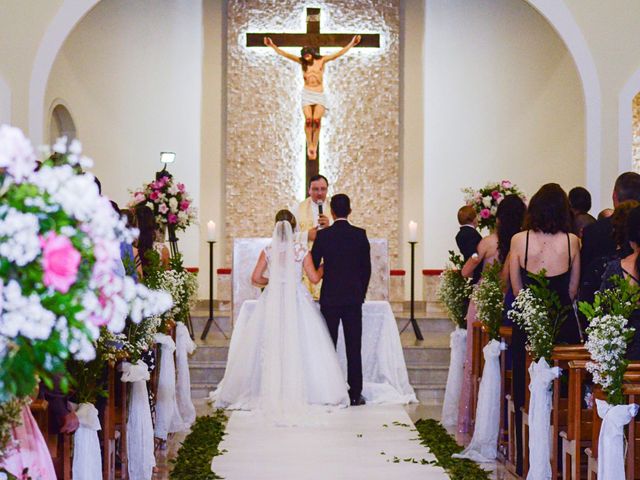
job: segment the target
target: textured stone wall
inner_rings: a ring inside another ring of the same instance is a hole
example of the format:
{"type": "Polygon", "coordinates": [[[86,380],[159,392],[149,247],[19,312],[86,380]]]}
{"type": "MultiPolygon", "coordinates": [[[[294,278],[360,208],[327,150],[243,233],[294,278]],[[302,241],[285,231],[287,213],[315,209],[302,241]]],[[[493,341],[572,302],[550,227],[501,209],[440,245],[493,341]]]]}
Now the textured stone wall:
{"type": "Polygon", "coordinates": [[[304,161],[305,156],[304,121],[300,105],[300,91],[303,85],[301,69],[299,65],[275,54],[270,48],[245,48],[245,32],[305,32],[306,6],[321,7],[321,32],[381,33],[381,49],[354,49],[325,67],[325,89],[330,99],[329,110],[324,118],[320,140],[321,173],[327,176],[331,184],[330,193],[346,193],[352,198],[353,222],[366,228],[370,237],[383,237],[389,240],[391,265],[397,264],[400,209],[399,180],[399,31],[400,27],[399,0],[327,0],[310,3],[298,0],[229,0],[227,31],[226,218],[227,239],[270,235],[275,212],[305,198],[304,161]]]}
{"type": "Polygon", "coordinates": [[[633,118],[632,122],[633,138],[632,148],[633,168],[635,172],[640,172],[640,93],[634,97],[632,106],[633,118]]]}

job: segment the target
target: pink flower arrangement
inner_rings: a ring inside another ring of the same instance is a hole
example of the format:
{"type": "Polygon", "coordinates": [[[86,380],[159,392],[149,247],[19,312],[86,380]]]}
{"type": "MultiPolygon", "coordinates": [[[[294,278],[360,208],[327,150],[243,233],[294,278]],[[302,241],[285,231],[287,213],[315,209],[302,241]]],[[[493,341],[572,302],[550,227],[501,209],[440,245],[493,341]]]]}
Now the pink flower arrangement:
{"type": "Polygon", "coordinates": [[[466,188],[462,190],[465,195],[465,203],[473,207],[479,217],[479,227],[491,229],[495,228],[497,208],[505,196],[514,194],[520,196],[524,200],[525,198],[521,191],[509,180],[503,180],[499,183],[489,183],[484,187],[477,190],[470,188],[466,188]]]}
{"type": "Polygon", "coordinates": [[[51,232],[47,236],[41,238],[41,244],[43,251],[42,263],[44,272],[43,278],[43,282],[46,286],[51,287],[62,293],[67,293],[76,280],[81,257],[80,253],[74,248],[68,237],[51,232]]]}
{"type": "Polygon", "coordinates": [[[191,224],[196,221],[197,213],[193,205],[193,201],[186,191],[186,186],[182,183],[176,183],[170,175],[162,175],[164,176],[147,184],[141,189],[136,190],[129,205],[130,208],[134,208],[140,204],[149,206],[153,209],[158,226],[162,228],[170,226],[176,230],[183,230],[191,224]]]}

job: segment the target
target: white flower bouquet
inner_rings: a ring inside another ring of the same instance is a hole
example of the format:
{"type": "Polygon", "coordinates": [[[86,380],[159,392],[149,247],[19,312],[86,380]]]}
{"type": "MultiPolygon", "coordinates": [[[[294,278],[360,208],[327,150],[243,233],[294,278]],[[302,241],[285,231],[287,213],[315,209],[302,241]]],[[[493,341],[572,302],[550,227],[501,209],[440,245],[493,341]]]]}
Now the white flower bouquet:
{"type": "Polygon", "coordinates": [[[67,359],[90,360],[95,356],[94,344],[102,327],[116,333],[123,329],[127,317],[138,323],[145,317],[160,314],[171,307],[171,298],[165,293],[152,291],[127,276],[119,277],[116,273],[120,257],[120,243],[133,241],[135,231],[126,229],[124,220],[116,214],[107,198],[100,196],[93,175],[81,171],[92,163],[81,155],[81,144],[74,140],[68,149],[66,138],[60,139],[53,148],[54,154],[38,166],[33,148],[19,129],[4,125],[0,127],[0,402],[29,395],[41,379],[51,386],[53,375],[58,376],[63,391],[69,381],[65,364],[67,359]]]}
{"type": "Polygon", "coordinates": [[[634,336],[635,329],[627,326],[628,320],[640,301],[640,288],[617,276],[612,279],[613,288],[596,293],[593,305],[582,301],[579,308],[585,315],[589,321],[589,327],[587,328],[588,340],[585,345],[591,356],[592,361],[587,364],[587,369],[593,376],[594,382],[600,385],[607,395],[609,404],[618,405],[625,403],[622,393],[622,381],[629,362],[625,357],[628,344],[634,336]]]}
{"type": "Polygon", "coordinates": [[[526,347],[535,362],[543,358],[551,365],[551,356],[556,337],[560,327],[567,317],[567,307],[563,307],[556,292],[549,289],[549,281],[545,276],[547,272],[543,269],[536,275],[530,274],[535,282],[519,292],[508,314],[510,319],[524,329],[527,335],[527,342],[526,347]]]}
{"type": "Polygon", "coordinates": [[[502,322],[502,315],[504,307],[503,281],[501,279],[502,263],[496,261],[483,271],[481,280],[476,287],[472,295],[472,299],[475,303],[477,308],[477,317],[483,324],[492,340],[500,340],[499,328],[502,322]]]}
{"type": "Polygon", "coordinates": [[[440,276],[440,281],[437,292],[438,299],[443,303],[451,319],[458,328],[466,329],[466,322],[465,318],[469,300],[473,287],[470,279],[464,278],[461,273],[461,269],[463,265],[463,261],[461,256],[449,250],[449,263],[440,276]]]}

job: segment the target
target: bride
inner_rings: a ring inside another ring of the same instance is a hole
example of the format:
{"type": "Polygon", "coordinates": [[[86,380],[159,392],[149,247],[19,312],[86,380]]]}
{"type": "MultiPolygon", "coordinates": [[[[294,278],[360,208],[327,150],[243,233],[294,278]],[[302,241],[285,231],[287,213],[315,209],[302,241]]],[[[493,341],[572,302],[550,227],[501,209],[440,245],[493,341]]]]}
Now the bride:
{"type": "Polygon", "coordinates": [[[212,396],[216,407],[258,411],[280,424],[295,424],[304,421],[309,404],[345,406],[349,404],[348,390],[337,355],[324,320],[302,281],[302,269],[313,283],[320,282],[323,273],[322,266],[317,271],[305,243],[294,238],[295,218],[287,209],[277,212],[271,243],[261,253],[252,276],[253,283],[265,287],[252,314],[240,318],[234,329],[224,378],[212,396]]]}

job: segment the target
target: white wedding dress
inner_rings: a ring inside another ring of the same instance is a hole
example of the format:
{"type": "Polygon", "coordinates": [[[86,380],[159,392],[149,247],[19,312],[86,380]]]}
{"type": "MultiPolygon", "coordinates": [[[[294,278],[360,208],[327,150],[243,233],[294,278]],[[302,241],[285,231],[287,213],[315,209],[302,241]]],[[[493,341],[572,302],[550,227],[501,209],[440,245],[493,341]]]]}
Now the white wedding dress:
{"type": "Polygon", "coordinates": [[[349,404],[348,389],[335,349],[320,311],[302,282],[303,261],[308,252],[306,244],[295,240],[289,221],[276,223],[271,244],[264,250],[268,266],[269,284],[262,293],[252,314],[240,317],[232,336],[225,375],[215,392],[211,395],[216,407],[257,411],[278,425],[304,425],[310,421],[310,405],[324,405],[345,406],[349,404]]]}

